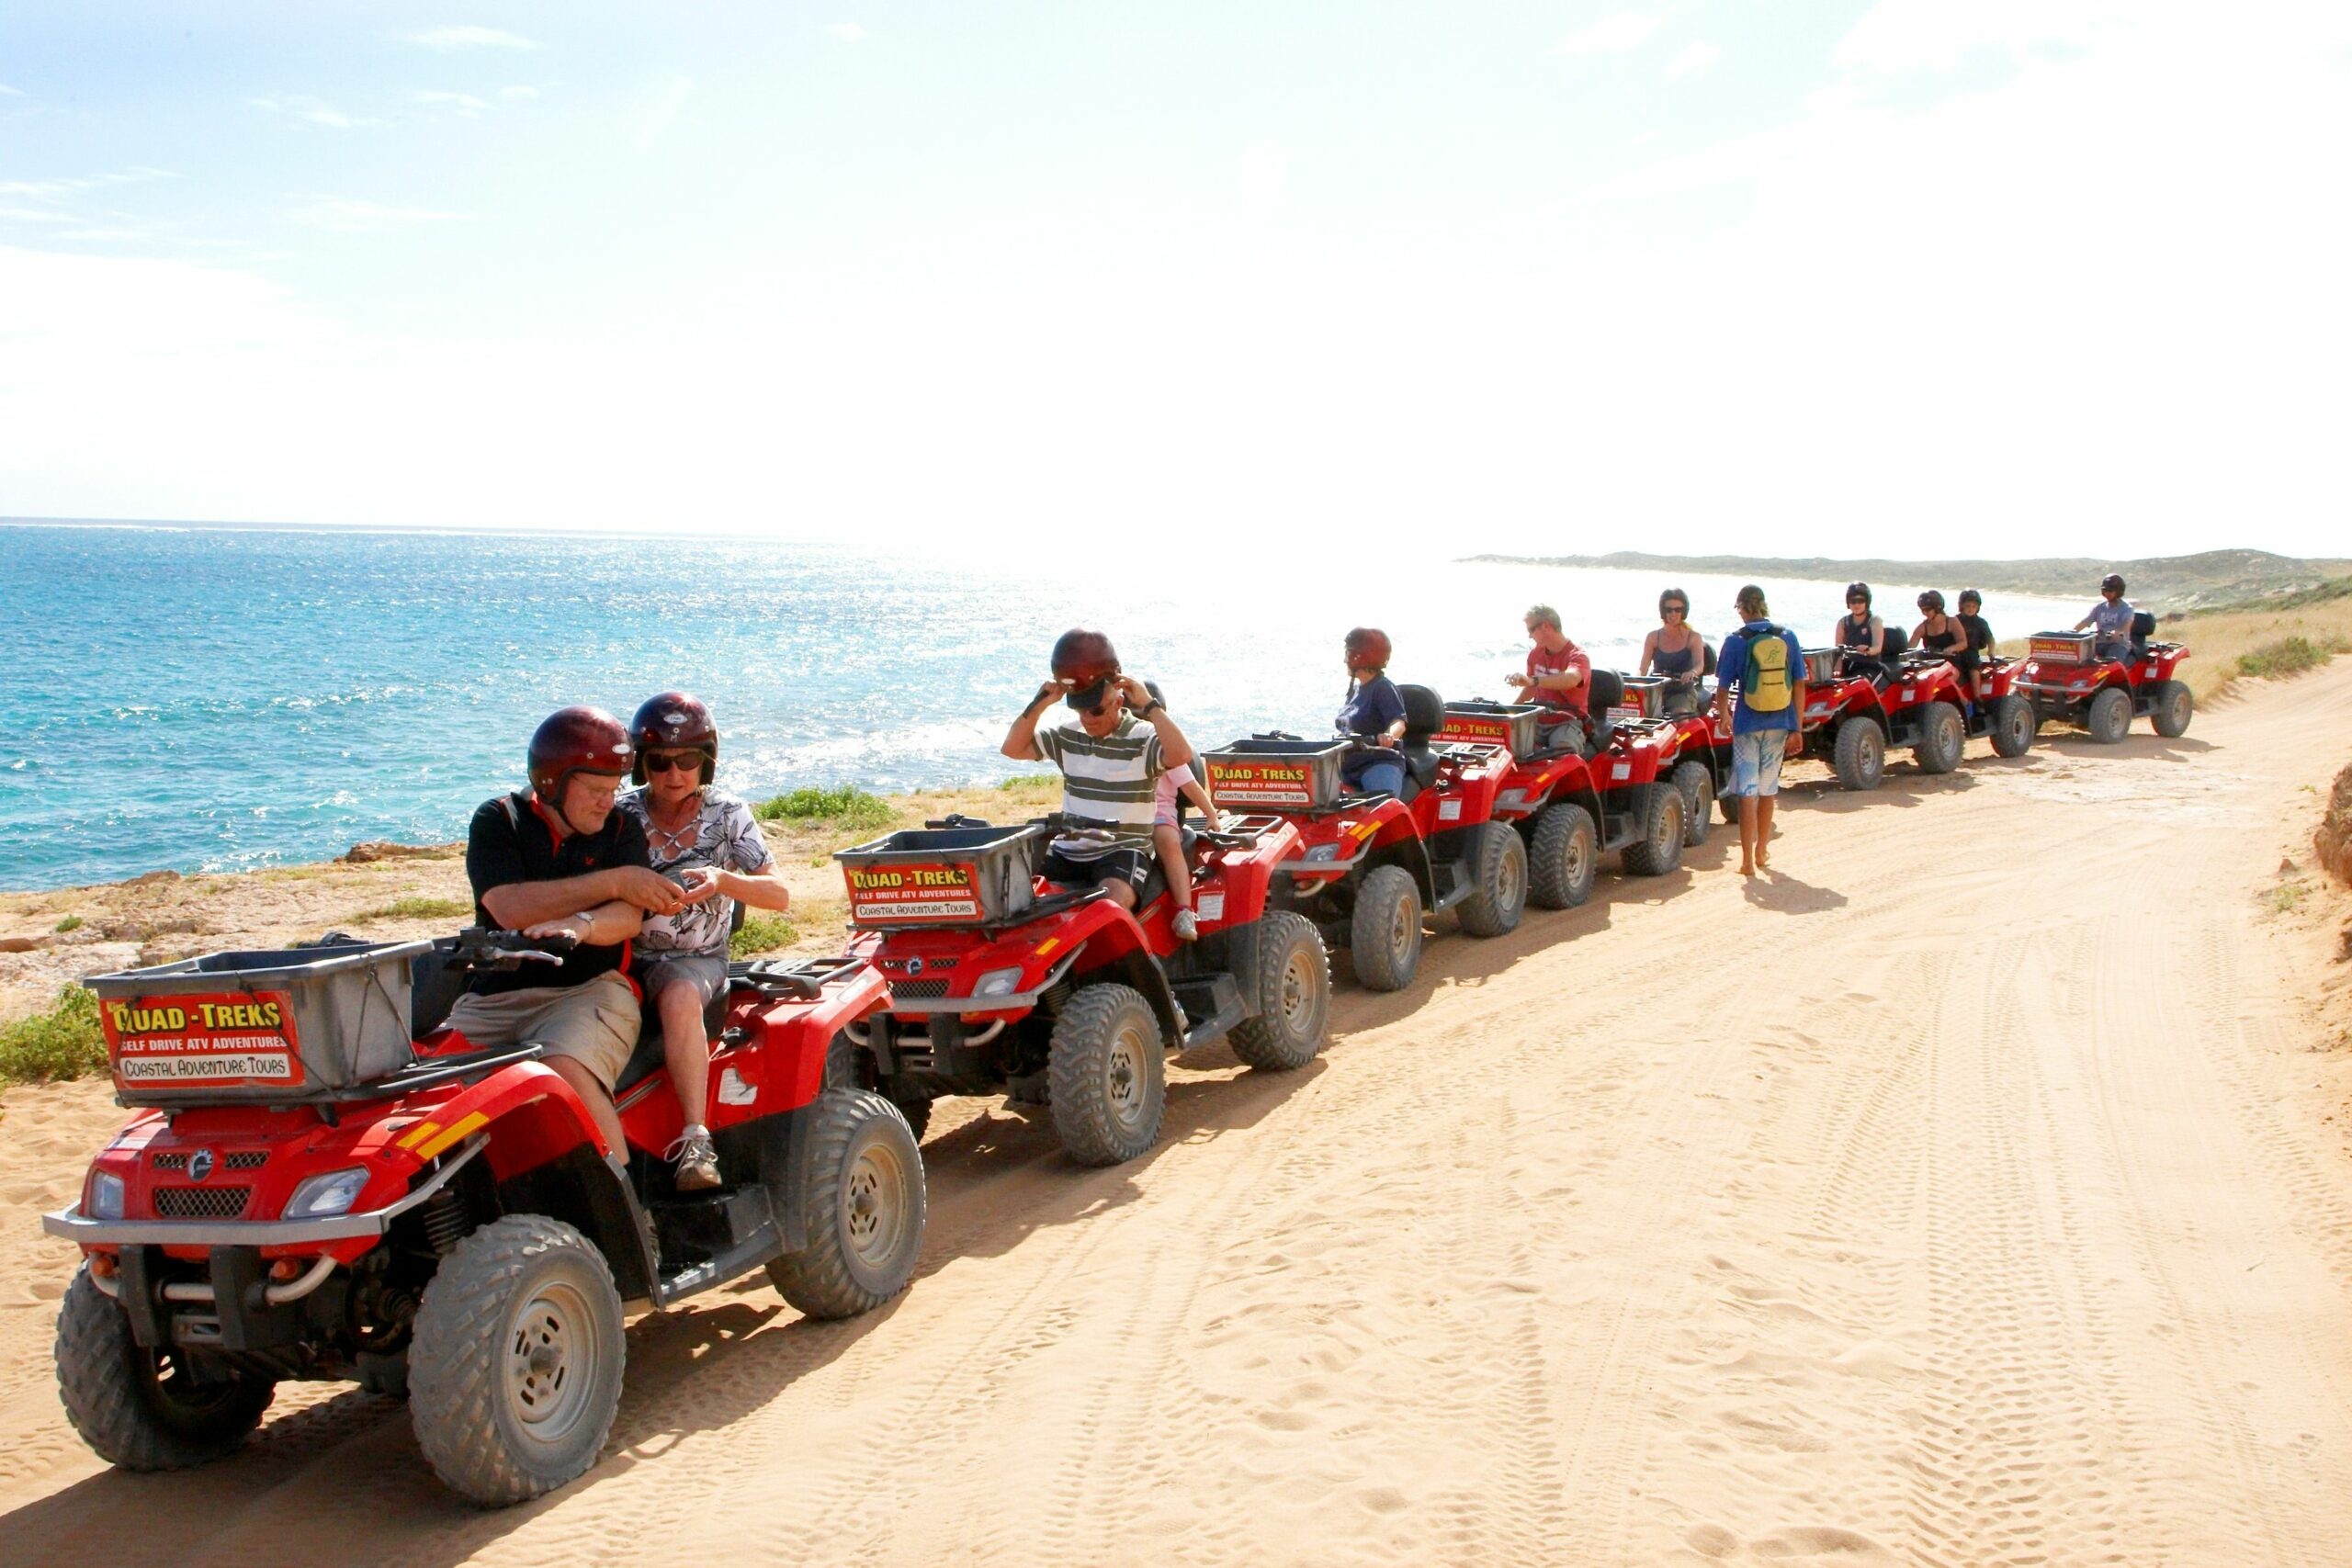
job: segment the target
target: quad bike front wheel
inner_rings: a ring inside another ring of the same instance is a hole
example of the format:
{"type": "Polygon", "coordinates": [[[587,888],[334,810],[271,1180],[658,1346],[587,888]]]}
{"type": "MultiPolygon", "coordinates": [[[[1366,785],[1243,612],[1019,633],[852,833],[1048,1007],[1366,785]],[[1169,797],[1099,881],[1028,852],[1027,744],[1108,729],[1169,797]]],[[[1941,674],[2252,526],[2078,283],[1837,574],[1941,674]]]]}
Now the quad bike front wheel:
{"type": "Polygon", "coordinates": [[[1419,886],[1408,870],[1393,864],[1374,867],[1358,890],[1351,918],[1350,949],[1357,979],[1370,990],[1396,991],[1410,984],[1416,974],[1423,942],[1422,908],[1419,886]]]}
{"type": "Polygon", "coordinates": [[[1865,717],[1850,718],[1838,728],[1833,745],[1833,765],[1841,786],[1849,791],[1867,791],[1876,789],[1883,778],[1885,739],[1876,723],[1865,717]]]}
{"type": "Polygon", "coordinates": [[[75,1275],[62,1303],[54,1349],[60,1393],[70,1423],[94,1451],[112,1464],[135,1472],[187,1468],[231,1454],[257,1427],[276,1392],[273,1382],[248,1377],[203,1378],[177,1349],[147,1349],[136,1345],[125,1311],[91,1279],[86,1264],[75,1275]]]}
{"type": "Polygon", "coordinates": [[[2086,715],[2086,728],[2094,740],[2102,744],[2116,744],[2125,739],[2132,714],[2131,699],[2124,690],[2116,686],[2110,686],[2098,692],[2091,700],[2086,715]]]}
{"type": "MultiPolygon", "coordinates": [[[[1303,1066],[1319,1052],[1328,1033],[1330,985],[1328,953],[1314,923],[1294,910],[1272,910],[1257,922],[1247,962],[1237,977],[1253,1014],[1235,1025],[1227,1037],[1235,1055],[1245,1066],[1261,1070],[1289,1070],[1303,1066]]],[[[1419,953],[1419,896],[1415,889],[1410,899],[1416,960],[1419,953]]],[[[1411,877],[1399,867],[1376,868],[1374,878],[1387,871],[1403,879],[1411,891],[1411,877]]]]}
{"type": "Polygon", "coordinates": [[[2186,683],[2177,680],[2164,682],[2151,705],[2151,720],[2157,735],[2176,739],[2186,733],[2193,716],[2194,705],[2193,694],[2186,683]]]}
{"type": "Polygon", "coordinates": [[[828,1088],[810,1107],[805,1158],[786,1187],[770,1186],[770,1197],[779,1213],[799,1212],[808,1243],[801,1249],[772,1259],[765,1268],[772,1283],[789,1303],[810,1318],[841,1319],[872,1310],[907,1288],[919,1258],[927,1214],[924,1176],[915,1134],[897,1106],[878,1093],[859,1089],[828,1088]]]}
{"type": "Polygon", "coordinates": [[[1686,825],[1684,795],[1671,782],[1662,782],[1645,786],[1640,806],[1640,837],[1625,846],[1622,856],[1626,872],[1644,876],[1664,875],[1679,868],[1684,845],[1686,825]]]}
{"type": "Polygon", "coordinates": [[[1161,1024],[1142,994],[1124,984],[1106,983],[1085,987],[1062,1008],[1049,1043],[1048,1078],[1052,1114],[1064,1148],[1082,1165],[1109,1166],[1133,1159],[1148,1151],[1158,1138],[1165,1110],[1165,1074],[1161,1024]]]}
{"type": "Polygon", "coordinates": [[[1476,937],[1494,937],[1509,933],[1520,924],[1528,895],[1527,848],[1514,829],[1499,821],[1487,821],[1471,829],[1469,863],[1475,891],[1458,906],[1462,929],[1476,937]]]}
{"type": "Polygon", "coordinates": [[[523,1502],[575,1479],[594,1463],[616,1414],[627,1359],[621,1303],[605,1258],[577,1229],[544,1215],[507,1214],[469,1234],[443,1260],[419,1303],[409,1357],[410,1410],[420,1448],[434,1470],[455,1493],[484,1506],[523,1502]]]}
{"type": "Polygon", "coordinates": [[[1564,909],[1581,906],[1591,895],[1597,872],[1597,831],[1591,816],[1581,805],[1561,800],[1546,807],[1537,818],[1529,852],[1529,898],[1542,908],[1564,909]]]}
{"type": "Polygon", "coordinates": [[[1993,705],[1989,728],[1990,741],[1996,754],[2004,759],[2023,756],[2031,747],[2039,728],[2039,719],[2032,704],[2025,697],[2012,694],[2000,698],[1993,705]]]}
{"type": "Polygon", "coordinates": [[[1715,788],[1713,771],[1704,761],[1692,758],[1679,763],[1672,772],[1671,781],[1684,797],[1685,823],[1683,842],[1686,849],[1703,847],[1710,834],[1714,821],[1715,788]]]}
{"type": "Polygon", "coordinates": [[[1913,750],[1914,759],[1921,773],[1935,775],[1950,773],[1957,768],[1962,759],[1966,736],[1964,719],[1958,706],[1939,700],[1928,703],[1921,716],[1921,734],[1913,750]]]}

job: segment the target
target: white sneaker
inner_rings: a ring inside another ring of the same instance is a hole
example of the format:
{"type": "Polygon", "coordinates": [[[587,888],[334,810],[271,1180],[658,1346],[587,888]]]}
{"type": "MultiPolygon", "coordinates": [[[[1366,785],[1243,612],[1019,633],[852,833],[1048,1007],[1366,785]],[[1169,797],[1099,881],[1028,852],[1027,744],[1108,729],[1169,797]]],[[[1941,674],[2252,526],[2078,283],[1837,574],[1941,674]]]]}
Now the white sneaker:
{"type": "Polygon", "coordinates": [[[1179,911],[1172,919],[1171,927],[1174,935],[1182,942],[1193,942],[1197,940],[1199,932],[1194,913],[1190,908],[1179,911]]]}
{"type": "Polygon", "coordinates": [[[676,1163],[675,1186],[681,1191],[707,1190],[720,1186],[720,1177],[716,1161],[716,1148],[706,1127],[691,1124],[665,1149],[663,1157],[676,1163]]]}

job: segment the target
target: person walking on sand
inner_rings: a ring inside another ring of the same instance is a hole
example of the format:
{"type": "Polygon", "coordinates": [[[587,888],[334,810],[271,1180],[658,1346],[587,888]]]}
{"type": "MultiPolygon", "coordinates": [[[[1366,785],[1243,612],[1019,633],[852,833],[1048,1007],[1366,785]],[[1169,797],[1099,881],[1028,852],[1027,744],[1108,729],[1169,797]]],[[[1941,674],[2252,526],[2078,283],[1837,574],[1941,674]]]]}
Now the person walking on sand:
{"type": "Polygon", "coordinates": [[[1801,746],[1801,719],[1806,694],[1803,652],[1794,634],[1771,623],[1763,589],[1752,584],[1742,587],[1735,599],[1742,627],[1726,638],[1719,654],[1714,715],[1719,732],[1736,688],[1738,704],[1732,718],[1734,763],[1729,793],[1738,798],[1743,876],[1752,876],[1769,863],[1769,846],[1783,756],[1801,746]]]}

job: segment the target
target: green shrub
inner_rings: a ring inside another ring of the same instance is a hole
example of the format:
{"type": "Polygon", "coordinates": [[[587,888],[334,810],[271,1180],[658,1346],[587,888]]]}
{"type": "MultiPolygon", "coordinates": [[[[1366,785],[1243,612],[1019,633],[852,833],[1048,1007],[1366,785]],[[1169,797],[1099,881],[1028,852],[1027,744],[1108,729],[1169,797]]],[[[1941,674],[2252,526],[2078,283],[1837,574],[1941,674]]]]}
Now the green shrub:
{"type": "Polygon", "coordinates": [[[470,902],[460,899],[423,896],[407,896],[383,906],[356,913],[350,918],[356,920],[369,920],[390,919],[450,919],[470,916],[473,907],[470,902]]]}
{"type": "Polygon", "coordinates": [[[96,995],[84,987],[73,986],[62,988],[52,1010],[23,1020],[0,1032],[0,1082],[42,1082],[69,1080],[103,1072],[107,1064],[96,995]]]}
{"type": "Polygon", "coordinates": [[[879,797],[853,786],[843,785],[831,788],[805,787],[772,797],[753,807],[755,816],[762,821],[791,820],[826,823],[852,829],[877,828],[891,819],[890,807],[879,797]]]}
{"type": "Polygon", "coordinates": [[[1056,773],[1039,773],[1016,775],[1001,781],[998,786],[1002,791],[1011,792],[1036,788],[1046,788],[1057,785],[1060,782],[1060,776],[1056,773]]]}
{"type": "Polygon", "coordinates": [[[53,929],[56,933],[66,933],[80,929],[85,923],[82,917],[78,915],[67,915],[55,925],[53,929]]]}
{"type": "Polygon", "coordinates": [[[2324,665],[2334,655],[2346,650],[2343,639],[2332,636],[2316,642],[2303,636],[2292,636],[2266,644],[2238,656],[2237,673],[2245,677],[2275,678],[2296,674],[2324,665]]]}
{"type": "Polygon", "coordinates": [[[762,912],[751,912],[741,929],[732,932],[728,940],[730,958],[742,959],[785,947],[797,941],[797,930],[789,920],[779,915],[762,912]]]}

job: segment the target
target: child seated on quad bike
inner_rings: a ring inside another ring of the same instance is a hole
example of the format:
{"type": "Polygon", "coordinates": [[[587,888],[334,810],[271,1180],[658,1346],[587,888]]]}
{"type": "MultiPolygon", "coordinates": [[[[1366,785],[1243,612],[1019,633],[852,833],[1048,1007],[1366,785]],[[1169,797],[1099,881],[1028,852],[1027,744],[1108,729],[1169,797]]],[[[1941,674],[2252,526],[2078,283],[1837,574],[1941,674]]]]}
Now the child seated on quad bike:
{"type": "MultiPolygon", "coordinates": [[[[1177,910],[1171,920],[1171,931],[1180,941],[1197,941],[1198,928],[1192,906],[1193,885],[1182,841],[1182,803],[1188,801],[1199,810],[1212,828],[1221,819],[1192,762],[1172,766],[1161,774],[1156,784],[1153,846],[1177,910]]],[[[1144,683],[1152,701],[1164,701],[1157,682],[1148,681],[1144,683]]]]}
{"type": "Polygon", "coordinates": [[[1157,783],[1171,769],[1191,762],[1194,750],[1157,698],[1136,679],[1124,674],[1108,637],[1098,632],[1072,629],[1057,640],[1051,658],[1052,675],[1010,728],[1001,750],[1008,759],[1052,761],[1064,776],[1063,813],[1070,826],[1052,841],[1042,870],[1047,880],[1071,887],[1106,886],[1113,900],[1132,911],[1148,874],[1148,853],[1157,816],[1157,783]],[[1077,721],[1041,729],[1040,719],[1057,698],[1078,712],[1077,721]]]}
{"type": "Polygon", "coordinates": [[[635,746],[634,789],[619,802],[645,831],[652,868],[681,888],[682,908],[647,918],[635,947],[635,973],[645,996],[658,1012],[671,1085],[681,1105],[684,1126],[664,1156],[674,1162],[676,1187],[682,1190],[706,1190],[719,1185],[716,1151],[705,1123],[710,1045],[705,1025],[706,1008],[727,988],[729,934],[736,903],[774,910],[787,909],[790,897],[746,804],[712,788],[718,737],[707,706],[688,694],[671,692],[650,698],[637,710],[629,729],[635,746]]]}
{"type": "Polygon", "coordinates": [[[1338,734],[1373,739],[1376,748],[1349,751],[1341,760],[1341,781],[1346,787],[1374,794],[1384,793],[1402,797],[1406,771],[1396,750],[1407,729],[1406,712],[1401,695],[1384,671],[1392,651],[1390,639],[1378,628],[1356,627],[1346,635],[1343,655],[1351,684],[1335,722],[1338,734]]]}
{"type": "Polygon", "coordinates": [[[1951,661],[1961,675],[1963,687],[1973,702],[1978,694],[1978,680],[1984,659],[1991,655],[1996,638],[1983,614],[1981,592],[1971,588],[1962,591],[1958,596],[1955,618],[1965,631],[1965,645],[1952,651],[1951,661]]]}

